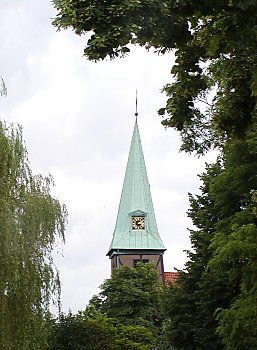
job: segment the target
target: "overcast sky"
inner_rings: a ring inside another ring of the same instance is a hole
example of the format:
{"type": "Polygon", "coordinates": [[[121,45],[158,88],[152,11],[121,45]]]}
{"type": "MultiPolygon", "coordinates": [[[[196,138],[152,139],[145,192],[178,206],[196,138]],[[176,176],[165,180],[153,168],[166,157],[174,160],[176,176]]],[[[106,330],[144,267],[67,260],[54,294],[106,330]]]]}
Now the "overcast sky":
{"type": "Polygon", "coordinates": [[[165,95],[161,93],[162,86],[171,81],[170,70],[174,61],[173,54],[159,56],[139,48],[133,48],[130,56],[124,59],[94,63],[88,61],[82,56],[86,37],[78,37],[71,31],[56,32],[50,23],[56,12],[49,1],[35,0],[0,0],[0,28],[2,35],[0,43],[0,73],[4,79],[8,89],[8,96],[0,100],[0,117],[9,123],[21,124],[28,151],[30,163],[34,173],[52,174],[55,180],[53,195],[66,204],[69,214],[69,221],[66,232],[66,243],[63,247],[63,254],[55,259],[61,275],[63,311],[70,309],[74,312],[84,309],[90,298],[98,291],[98,287],[110,274],[110,262],[106,256],[114,228],[134,123],[135,103],[135,91],[138,90],[138,121],[159,232],[167,249],[164,258],[165,270],[170,271],[175,268],[182,268],[186,260],[184,250],[189,248],[189,237],[187,228],[192,226],[186,215],[189,206],[188,192],[197,193],[200,184],[197,175],[204,170],[204,162],[209,159],[199,159],[179,152],[179,136],[175,131],[163,129],[156,111],[165,105],[165,95]]]}

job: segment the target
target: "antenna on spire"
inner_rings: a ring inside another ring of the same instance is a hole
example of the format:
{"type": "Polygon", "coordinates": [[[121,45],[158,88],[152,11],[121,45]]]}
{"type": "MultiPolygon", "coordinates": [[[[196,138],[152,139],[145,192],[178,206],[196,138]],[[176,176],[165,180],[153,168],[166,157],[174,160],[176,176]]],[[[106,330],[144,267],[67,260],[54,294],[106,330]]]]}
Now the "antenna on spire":
{"type": "Polygon", "coordinates": [[[135,116],[137,117],[138,116],[137,107],[137,88],[136,91],[136,109],[135,116]]]}

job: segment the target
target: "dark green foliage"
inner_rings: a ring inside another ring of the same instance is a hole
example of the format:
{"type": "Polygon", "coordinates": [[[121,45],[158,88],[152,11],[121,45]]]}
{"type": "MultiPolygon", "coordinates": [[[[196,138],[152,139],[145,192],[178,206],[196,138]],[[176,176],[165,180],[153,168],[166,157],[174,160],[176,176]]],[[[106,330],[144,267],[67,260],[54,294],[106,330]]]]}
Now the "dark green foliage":
{"type": "Polygon", "coordinates": [[[0,77],[0,96],[6,96],[7,94],[7,88],[4,81],[2,77],[0,77]]]}
{"type": "Polygon", "coordinates": [[[159,109],[159,114],[164,116],[163,125],[170,127],[174,127],[180,131],[182,136],[182,150],[204,152],[211,147],[218,147],[225,138],[237,137],[244,139],[247,127],[251,124],[256,103],[257,89],[257,66],[256,53],[257,39],[256,34],[257,4],[254,0],[217,1],[168,0],[164,1],[153,0],[105,1],[54,0],[53,2],[58,12],[53,24],[59,29],[71,27],[79,36],[88,32],[92,35],[88,40],[84,53],[91,60],[97,61],[106,57],[114,58],[126,54],[131,50],[129,44],[138,44],[147,48],[154,47],[158,53],[164,53],[172,49],[176,50],[176,61],[171,71],[175,79],[174,83],[165,85],[164,90],[168,98],[165,108],[159,109]]]}
{"type": "Polygon", "coordinates": [[[154,338],[152,332],[145,327],[143,326],[132,325],[126,326],[127,325],[123,325],[118,327],[117,331],[117,335],[115,341],[115,350],[149,350],[153,348],[154,338]]]}
{"type": "MultiPolygon", "coordinates": [[[[96,309],[100,312],[111,318],[125,331],[130,330],[130,327],[135,327],[135,335],[145,332],[145,336],[140,341],[145,343],[142,349],[151,349],[166,350],[171,349],[166,338],[166,329],[167,325],[164,317],[163,302],[164,291],[157,272],[154,266],[150,264],[139,263],[137,267],[132,269],[125,266],[114,271],[112,277],[104,282],[101,287],[101,291],[99,295],[93,297],[87,310],[96,309]]],[[[136,339],[128,337],[128,342],[132,342],[139,343],[136,339]]],[[[142,344],[137,346],[141,348],[142,344]]],[[[139,334],[138,339],[140,340],[139,334]]]]}
{"type": "Polygon", "coordinates": [[[155,268],[152,264],[147,264],[141,263],[134,269],[125,266],[119,269],[114,270],[112,277],[104,282],[101,287],[101,291],[99,296],[102,300],[101,311],[110,317],[115,319],[125,325],[143,325],[153,330],[160,325],[161,321],[160,308],[162,286],[155,268]]]}
{"type": "Polygon", "coordinates": [[[201,187],[202,195],[196,198],[190,197],[191,207],[189,214],[193,219],[195,225],[199,226],[199,230],[191,231],[191,239],[193,251],[188,252],[189,260],[186,265],[186,272],[181,271],[179,279],[174,286],[169,286],[165,299],[167,315],[170,319],[170,323],[167,328],[167,332],[171,343],[175,349],[222,349],[221,341],[216,334],[216,329],[218,324],[214,316],[217,305],[221,306],[226,305],[226,302],[230,295],[226,292],[227,284],[226,279],[217,279],[210,274],[205,274],[207,264],[212,254],[212,249],[210,249],[210,244],[214,235],[214,226],[217,221],[217,216],[211,196],[209,195],[210,179],[220,173],[220,167],[218,163],[213,166],[209,166],[206,174],[202,175],[203,186],[201,187]]]}
{"type": "Polygon", "coordinates": [[[30,170],[25,147],[22,138],[21,129],[8,128],[0,121],[0,266],[0,330],[1,348],[5,350],[42,349],[45,337],[44,321],[52,296],[57,303],[59,299],[60,285],[58,275],[51,254],[58,238],[63,241],[66,218],[66,210],[57,200],[50,195],[50,190],[52,183],[52,177],[34,176],[30,170]]]}
{"type": "Polygon", "coordinates": [[[153,335],[146,327],[134,325],[127,326],[125,325],[119,324],[112,319],[104,316],[95,310],[92,314],[92,305],[90,313],[88,309],[73,316],[70,312],[68,315],[61,315],[59,319],[52,321],[52,330],[50,334],[49,341],[48,350],[104,350],[147,350],[151,349],[154,340],[153,335]]]}
{"type": "MultiPolygon", "coordinates": [[[[217,313],[220,324],[218,330],[221,335],[223,335],[224,341],[228,349],[254,349],[254,346],[249,346],[257,339],[256,314],[256,306],[254,302],[256,298],[257,282],[257,242],[256,238],[257,230],[257,220],[255,195],[257,187],[257,143],[251,138],[247,138],[245,142],[240,141],[227,144],[224,154],[224,170],[222,176],[221,181],[227,185],[223,187],[223,196],[218,189],[221,185],[218,177],[215,183],[213,195],[217,194],[216,202],[220,212],[225,212],[226,216],[216,224],[216,234],[212,242],[212,246],[214,253],[208,264],[209,271],[213,271],[219,277],[225,274],[228,278],[230,287],[238,285],[238,292],[235,298],[231,300],[230,306],[217,313]],[[246,337],[242,339],[240,331],[247,326],[246,337]],[[229,203],[229,194],[232,194],[233,202],[229,203]],[[230,210],[225,211],[225,207],[230,207],[230,210]]],[[[251,130],[256,130],[256,124],[251,130]]]]}
{"type": "Polygon", "coordinates": [[[227,349],[231,350],[238,349],[236,350],[252,349],[252,350],[256,348],[257,340],[257,312],[256,297],[257,293],[256,284],[255,282],[255,287],[248,292],[243,291],[238,299],[233,303],[229,309],[225,309],[220,311],[218,318],[220,321],[220,325],[218,331],[223,338],[227,349]]]}
{"type": "Polygon", "coordinates": [[[256,143],[247,139],[246,141],[240,140],[226,143],[223,153],[216,164],[207,167],[207,172],[201,176],[203,183],[201,194],[195,197],[190,197],[191,207],[189,214],[198,230],[190,232],[193,251],[188,252],[189,260],[186,265],[186,272],[181,272],[180,278],[177,285],[169,289],[167,293],[167,308],[171,323],[168,332],[170,340],[176,349],[221,349],[238,350],[245,349],[254,350],[256,346],[257,329],[256,324],[256,304],[257,272],[257,229],[256,202],[255,195],[257,187],[256,175],[257,171],[257,150],[256,143]]]}
{"type": "Polygon", "coordinates": [[[112,321],[109,319],[104,317],[99,314],[95,317],[89,317],[82,313],[74,315],[70,313],[66,316],[62,314],[58,320],[52,322],[52,332],[50,333],[49,346],[49,350],[80,350],[84,349],[91,350],[100,350],[104,349],[109,350],[114,349],[114,338],[116,331],[112,321]]]}

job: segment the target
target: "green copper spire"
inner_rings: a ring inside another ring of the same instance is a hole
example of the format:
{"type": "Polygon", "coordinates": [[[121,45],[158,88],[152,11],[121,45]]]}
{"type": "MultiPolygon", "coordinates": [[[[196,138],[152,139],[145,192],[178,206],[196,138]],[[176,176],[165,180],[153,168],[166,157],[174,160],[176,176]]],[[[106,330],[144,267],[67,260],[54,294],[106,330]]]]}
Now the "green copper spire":
{"type": "Polygon", "coordinates": [[[121,250],[125,250],[164,251],[166,250],[159,235],[156,221],[146,169],[141,142],[137,122],[136,118],[130,149],[125,176],[116,223],[111,244],[108,253],[109,257],[113,253],[121,250]],[[143,229],[132,229],[132,217],[144,217],[145,225],[143,229]]]}

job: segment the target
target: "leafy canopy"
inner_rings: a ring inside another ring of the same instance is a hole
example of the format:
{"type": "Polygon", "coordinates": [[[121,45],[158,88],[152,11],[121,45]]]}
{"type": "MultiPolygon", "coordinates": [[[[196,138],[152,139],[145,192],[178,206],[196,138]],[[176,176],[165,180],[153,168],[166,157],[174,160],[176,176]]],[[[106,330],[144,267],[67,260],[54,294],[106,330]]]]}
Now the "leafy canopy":
{"type": "Polygon", "coordinates": [[[99,295],[100,296],[92,299],[93,304],[106,315],[115,319],[125,325],[141,325],[149,327],[152,329],[160,324],[160,302],[162,287],[155,267],[151,264],[139,263],[137,267],[133,268],[125,266],[119,269],[115,269],[111,278],[108,279],[100,286],[101,290],[99,295]]]}
{"type": "Polygon", "coordinates": [[[166,308],[170,322],[167,332],[171,343],[177,350],[198,349],[254,350],[256,346],[257,334],[257,310],[256,305],[257,275],[257,242],[256,237],[257,231],[256,198],[257,183],[256,179],[257,169],[257,143],[252,137],[252,131],[257,129],[255,123],[247,135],[247,139],[227,142],[222,155],[215,164],[207,166],[207,170],[201,177],[203,183],[201,187],[201,193],[195,197],[190,196],[191,207],[188,214],[192,218],[195,228],[191,233],[192,251],[188,251],[188,259],[185,272],[181,272],[178,284],[170,288],[167,293],[166,308]]]}
{"type": "Polygon", "coordinates": [[[195,151],[200,154],[212,147],[220,147],[224,140],[236,136],[244,139],[246,130],[251,123],[256,104],[257,88],[257,63],[256,56],[257,38],[256,33],[257,5],[255,0],[194,1],[190,0],[140,0],[116,1],[99,0],[95,1],[87,0],[54,0],[53,3],[58,12],[52,24],[59,29],[72,28],[77,35],[89,34],[84,52],[85,56],[91,60],[96,61],[106,58],[122,57],[130,52],[132,43],[148,48],[153,47],[157,52],[162,54],[171,50],[175,50],[176,60],[171,70],[175,82],[164,86],[163,90],[167,96],[167,102],[165,107],[159,110],[159,114],[164,117],[162,124],[167,127],[173,127],[181,132],[182,140],[182,149],[190,152],[195,151]]]}
{"type": "Polygon", "coordinates": [[[40,175],[34,176],[30,169],[25,146],[22,137],[21,128],[16,129],[12,127],[7,128],[5,124],[0,121],[0,266],[0,337],[2,344],[2,349],[10,350],[15,349],[23,350],[31,348],[36,350],[41,349],[45,339],[44,319],[48,312],[49,303],[52,299],[58,302],[60,289],[58,273],[54,265],[51,253],[56,245],[58,238],[64,241],[64,233],[67,214],[65,207],[56,199],[51,196],[50,191],[53,181],[50,176],[44,177],[40,175]]]}
{"type": "Polygon", "coordinates": [[[49,344],[46,350],[74,350],[79,349],[96,350],[100,350],[104,349],[109,350],[125,350],[129,349],[134,350],[147,350],[151,348],[154,340],[152,332],[144,326],[134,325],[124,325],[111,318],[104,315],[95,309],[91,303],[84,312],[79,312],[74,315],[70,314],[66,315],[61,314],[59,318],[51,321],[51,331],[49,335],[49,344]]]}

